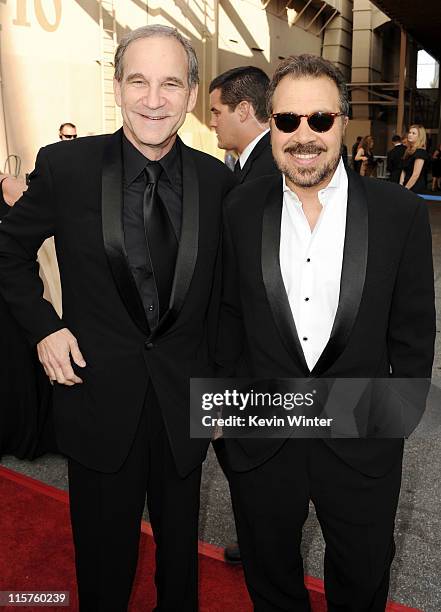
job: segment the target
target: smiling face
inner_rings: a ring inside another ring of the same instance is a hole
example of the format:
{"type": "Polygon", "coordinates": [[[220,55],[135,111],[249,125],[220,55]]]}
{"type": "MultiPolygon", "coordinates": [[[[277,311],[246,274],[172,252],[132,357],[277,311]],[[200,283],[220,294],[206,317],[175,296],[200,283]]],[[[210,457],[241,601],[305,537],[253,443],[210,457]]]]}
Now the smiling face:
{"type": "MultiPolygon", "coordinates": [[[[273,155],[280,170],[286,177],[288,186],[294,190],[296,186],[303,189],[324,187],[330,180],[339,162],[344,132],[348,121],[347,117],[336,117],[332,127],[328,132],[318,133],[309,128],[306,117],[302,117],[299,127],[292,134],[279,131],[272,118],[270,124],[273,155]]],[[[275,89],[272,101],[273,113],[289,112],[304,115],[319,111],[336,113],[340,112],[339,95],[336,84],[327,77],[310,77],[294,78],[288,75],[281,80],[275,89]]]]}
{"type": "Polygon", "coordinates": [[[196,103],[197,86],[189,90],[188,79],[188,62],[185,50],[176,39],[169,37],[154,36],[136,40],[130,43],[123,57],[123,74],[121,82],[114,80],[115,99],[122,112],[124,134],[131,143],[147,157],[152,160],[159,159],[168,153],[175,141],[177,132],[185,120],[186,113],[192,111],[196,103]]]}

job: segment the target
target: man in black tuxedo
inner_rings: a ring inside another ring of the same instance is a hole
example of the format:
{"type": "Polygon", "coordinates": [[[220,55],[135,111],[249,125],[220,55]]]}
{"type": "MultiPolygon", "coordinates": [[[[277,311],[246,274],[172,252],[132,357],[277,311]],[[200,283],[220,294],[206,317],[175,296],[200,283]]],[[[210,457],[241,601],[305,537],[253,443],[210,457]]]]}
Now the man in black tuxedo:
{"type": "Polygon", "coordinates": [[[399,183],[402,169],[402,159],[407,147],[402,143],[402,139],[399,135],[395,134],[392,138],[393,148],[387,152],[387,170],[389,173],[389,180],[396,183],[399,183]]]}
{"type": "Polygon", "coordinates": [[[235,179],[219,160],[185,146],[176,134],[197,100],[198,62],[191,44],[173,28],[152,25],[131,32],[121,41],[115,56],[115,95],[123,117],[123,128],[112,135],[90,137],[44,147],[39,153],[29,188],[0,228],[0,273],[2,293],[33,344],[37,344],[40,359],[53,383],[56,431],[60,449],[68,456],[70,503],[81,611],[121,612],[127,608],[136,567],[141,518],[147,490],[149,513],[156,543],[157,611],[197,611],[197,539],[200,474],[208,443],[189,439],[189,377],[212,375],[210,349],[214,342],[219,271],[217,261],[222,201],[235,179]],[[63,320],[59,318],[50,304],[44,300],[35,262],[38,247],[50,234],[55,236],[63,293],[63,320]]]}
{"type": "Polygon", "coordinates": [[[218,139],[218,146],[222,149],[235,151],[238,156],[234,169],[235,176],[240,184],[265,175],[279,174],[272,155],[266,105],[266,94],[269,83],[269,77],[260,69],[253,66],[243,66],[226,71],[214,79],[209,85],[211,116],[210,126],[215,129],[218,139]]]}
{"type": "MultiPolygon", "coordinates": [[[[391,183],[361,178],[345,167],[339,156],[349,110],[347,87],[341,73],[329,62],[317,56],[301,55],[284,60],[275,72],[268,92],[273,154],[283,175],[238,186],[231,193],[226,204],[224,236],[224,285],[217,356],[224,375],[265,379],[302,378],[430,378],[433,358],[435,323],[431,236],[425,202],[391,183]]],[[[310,611],[300,550],[302,528],[312,499],[326,544],[324,579],[329,612],[384,612],[388,593],[389,571],[394,554],[393,530],[401,477],[403,439],[236,439],[225,439],[225,458],[230,464],[230,485],[246,581],[256,612],[310,611]]]]}

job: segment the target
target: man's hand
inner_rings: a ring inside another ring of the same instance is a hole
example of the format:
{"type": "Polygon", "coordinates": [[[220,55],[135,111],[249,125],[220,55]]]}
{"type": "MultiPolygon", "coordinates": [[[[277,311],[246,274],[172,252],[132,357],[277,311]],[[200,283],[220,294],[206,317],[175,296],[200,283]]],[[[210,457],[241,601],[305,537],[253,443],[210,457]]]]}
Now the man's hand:
{"type": "Polygon", "coordinates": [[[55,381],[66,386],[72,386],[77,383],[83,383],[82,379],[75,375],[71,363],[71,357],[75,364],[81,367],[85,367],[86,363],[79,349],[77,341],[73,335],[66,327],[53,333],[46,337],[37,344],[37,350],[39,359],[44,368],[46,374],[49,378],[51,382],[55,381]]]}

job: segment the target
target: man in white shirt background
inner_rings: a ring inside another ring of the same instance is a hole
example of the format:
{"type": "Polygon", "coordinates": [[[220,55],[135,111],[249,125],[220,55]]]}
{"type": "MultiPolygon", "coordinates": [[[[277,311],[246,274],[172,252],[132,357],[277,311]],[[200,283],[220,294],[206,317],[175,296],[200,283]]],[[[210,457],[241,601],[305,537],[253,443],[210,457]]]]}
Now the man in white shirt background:
{"type": "MultiPolygon", "coordinates": [[[[318,56],[302,55],[285,59],[276,70],[268,90],[272,151],[282,176],[262,178],[236,187],[227,200],[224,218],[224,283],[217,354],[222,376],[265,380],[296,379],[385,379],[430,378],[435,334],[435,314],[430,227],[425,203],[393,183],[360,177],[343,165],[340,151],[349,113],[348,91],[342,75],[331,63],[318,56]]],[[[328,612],[385,612],[390,568],[395,552],[393,533],[401,479],[403,439],[267,438],[224,439],[221,461],[227,464],[234,513],[247,586],[256,612],[309,612],[310,605],[304,579],[300,546],[303,526],[312,500],[326,545],[324,572],[328,612]]]]}
{"type": "Polygon", "coordinates": [[[266,105],[266,94],[269,83],[269,79],[265,72],[255,66],[242,66],[226,71],[214,79],[209,85],[211,117],[210,127],[216,130],[219,148],[236,152],[238,158],[234,168],[234,172],[239,183],[271,174],[278,173],[272,154],[266,105]]]}
{"type": "MultiPolygon", "coordinates": [[[[210,127],[216,130],[219,148],[235,152],[238,157],[234,167],[234,173],[239,184],[264,176],[279,173],[273,157],[270,140],[270,134],[266,104],[266,95],[270,80],[262,69],[252,66],[242,66],[226,71],[214,79],[209,85],[211,117],[210,127]]],[[[236,564],[241,562],[240,550],[236,542],[232,542],[224,549],[225,559],[230,563],[236,564]]],[[[218,452],[222,449],[223,441],[219,440],[214,446],[226,476],[227,474],[226,466],[222,464],[222,454],[218,452]]]]}

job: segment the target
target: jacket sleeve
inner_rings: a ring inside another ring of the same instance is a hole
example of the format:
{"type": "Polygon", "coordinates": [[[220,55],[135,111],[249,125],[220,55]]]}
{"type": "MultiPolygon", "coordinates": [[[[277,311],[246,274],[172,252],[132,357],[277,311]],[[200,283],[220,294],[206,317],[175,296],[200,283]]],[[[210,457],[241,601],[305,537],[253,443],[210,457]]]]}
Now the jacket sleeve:
{"type": "Polygon", "coordinates": [[[434,282],[431,233],[426,203],[421,199],[417,205],[402,254],[394,290],[390,314],[388,339],[389,359],[392,369],[392,376],[396,378],[430,378],[434,355],[435,328],[434,282]]]}
{"type": "Polygon", "coordinates": [[[37,260],[37,252],[44,240],[55,233],[55,203],[51,173],[44,149],[41,149],[37,157],[35,169],[30,176],[29,188],[8,213],[0,225],[0,292],[10,308],[11,312],[23,329],[30,343],[34,345],[48,335],[65,326],[50,303],[43,298],[43,284],[39,276],[39,268],[37,260]]]}
{"type": "Polygon", "coordinates": [[[220,310],[218,334],[216,349],[217,376],[225,378],[235,376],[237,364],[243,352],[245,335],[241,308],[240,291],[237,264],[231,232],[228,221],[228,204],[224,209],[224,216],[222,250],[222,294],[220,310]]]}

